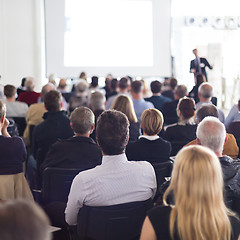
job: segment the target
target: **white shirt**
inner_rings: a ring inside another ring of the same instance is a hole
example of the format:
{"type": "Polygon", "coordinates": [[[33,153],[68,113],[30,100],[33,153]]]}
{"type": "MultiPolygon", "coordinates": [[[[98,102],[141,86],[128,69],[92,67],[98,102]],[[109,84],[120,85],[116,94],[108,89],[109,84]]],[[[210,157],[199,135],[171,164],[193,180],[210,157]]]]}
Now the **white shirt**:
{"type": "Polygon", "coordinates": [[[89,170],[81,172],[74,178],[68,198],[67,206],[65,212],[65,217],[68,224],[73,225],[77,224],[77,217],[79,210],[83,205],[92,206],[108,206],[130,202],[147,200],[155,195],[157,184],[154,169],[150,163],[143,161],[128,161],[125,154],[119,154],[121,155],[103,156],[102,163],[101,165],[89,170]]]}
{"type": "Polygon", "coordinates": [[[26,113],[28,109],[28,105],[25,103],[16,101],[14,102],[7,102],[6,100],[6,110],[7,108],[6,116],[9,117],[25,117],[26,113]]]}
{"type": "Polygon", "coordinates": [[[142,135],[138,137],[140,138],[138,139],[142,138],[149,139],[147,140],[153,141],[159,138],[158,134],[157,136],[154,136],[142,135]]]}

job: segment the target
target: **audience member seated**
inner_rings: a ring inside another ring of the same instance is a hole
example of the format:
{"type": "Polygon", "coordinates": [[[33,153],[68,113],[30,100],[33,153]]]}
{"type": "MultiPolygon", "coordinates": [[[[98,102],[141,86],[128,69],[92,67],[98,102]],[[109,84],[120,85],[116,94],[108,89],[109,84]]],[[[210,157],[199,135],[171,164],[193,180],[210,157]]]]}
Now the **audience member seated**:
{"type": "Polygon", "coordinates": [[[229,126],[232,122],[240,121],[240,98],[238,101],[238,104],[233,105],[233,106],[230,111],[228,115],[225,120],[225,123],[224,123],[227,130],[229,126]]]}
{"type": "Polygon", "coordinates": [[[143,135],[135,142],[127,144],[126,153],[128,160],[134,160],[147,161],[151,163],[159,163],[168,161],[170,156],[171,148],[171,144],[167,141],[164,140],[160,137],[158,135],[162,128],[163,124],[163,117],[160,111],[156,109],[148,109],[143,112],[141,119],[141,127],[143,131],[143,135]]]}
{"type": "Polygon", "coordinates": [[[88,97],[89,91],[87,82],[84,80],[80,80],[78,84],[76,85],[74,94],[70,97],[69,102],[69,110],[70,114],[75,108],[82,106],[88,106],[88,97]]]}
{"type": "Polygon", "coordinates": [[[118,89],[118,80],[115,78],[111,80],[110,85],[110,91],[108,95],[110,95],[108,97],[114,96],[118,94],[117,87],[118,89]]]}
{"type": "Polygon", "coordinates": [[[66,93],[67,92],[66,89],[67,85],[66,80],[65,78],[61,78],[59,81],[59,83],[57,89],[58,91],[62,93],[66,93]]]}
{"type": "Polygon", "coordinates": [[[161,108],[166,102],[170,102],[173,100],[169,98],[162,95],[161,94],[161,90],[162,86],[161,82],[160,82],[156,80],[156,81],[151,82],[150,86],[151,88],[152,96],[148,98],[145,98],[145,100],[151,102],[154,106],[156,109],[161,110],[161,108]]]}
{"type": "Polygon", "coordinates": [[[226,141],[226,133],[225,126],[217,118],[213,117],[207,117],[198,125],[197,132],[197,141],[199,145],[205,146],[213,150],[219,159],[222,168],[225,186],[225,194],[226,202],[230,202],[228,207],[230,207],[233,211],[237,212],[238,216],[240,216],[240,184],[239,186],[240,178],[240,161],[233,160],[232,158],[226,155],[223,156],[222,154],[224,142],[226,141]]]}
{"type": "Polygon", "coordinates": [[[168,102],[166,103],[162,106],[161,111],[163,115],[164,119],[164,123],[167,125],[175,123],[179,122],[178,121],[177,108],[178,102],[179,104],[179,99],[184,98],[182,97],[187,96],[187,87],[184,85],[180,85],[178,86],[177,86],[174,92],[174,99],[172,102],[168,102]]]}
{"type": "Polygon", "coordinates": [[[111,109],[114,109],[123,113],[127,116],[128,119],[130,124],[129,129],[129,142],[136,141],[140,135],[141,131],[140,130],[140,125],[137,119],[133,104],[131,98],[125,95],[120,95],[116,97],[112,105],[111,109]]]}
{"type": "MultiPolygon", "coordinates": [[[[227,155],[234,159],[237,158],[239,150],[235,137],[231,134],[227,133],[227,136],[226,141],[224,145],[222,155],[227,155]]],[[[196,115],[198,125],[204,118],[208,116],[212,116],[218,118],[219,118],[219,112],[215,105],[209,104],[202,104],[202,106],[198,108],[196,115]]],[[[197,143],[196,138],[185,146],[192,145],[198,144],[197,143]]]]}
{"type": "Polygon", "coordinates": [[[59,139],[66,139],[73,136],[73,131],[70,126],[70,120],[66,115],[66,111],[61,111],[61,101],[62,103],[61,95],[58,91],[54,90],[48,92],[44,97],[44,104],[47,111],[43,116],[44,121],[35,127],[33,132],[32,141],[31,151],[36,162],[32,159],[31,166],[35,169],[39,170],[41,165],[43,162],[48,151],[52,144],[56,142],[59,139]]]}
{"type": "Polygon", "coordinates": [[[16,95],[16,88],[12,85],[5,85],[4,88],[4,94],[6,97],[6,101],[5,101],[7,109],[6,117],[23,117],[25,118],[26,113],[28,109],[28,105],[25,103],[17,101],[15,101],[16,95]]]}
{"type": "Polygon", "coordinates": [[[17,200],[13,201],[7,201],[0,204],[0,232],[1,240],[51,240],[50,223],[47,217],[41,208],[35,204],[31,202],[22,200],[17,200]]]}
{"type": "Polygon", "coordinates": [[[205,78],[203,74],[196,74],[195,79],[195,85],[189,93],[189,95],[188,93],[189,97],[194,99],[196,105],[199,102],[198,91],[200,85],[204,82],[206,82],[205,78]]]}
{"type": "Polygon", "coordinates": [[[101,114],[99,117],[97,128],[97,141],[102,150],[103,154],[102,164],[101,165],[89,170],[81,172],[74,178],[69,195],[65,215],[66,220],[69,225],[77,225],[77,216],[79,211],[83,205],[92,206],[107,206],[138,201],[143,201],[153,197],[156,190],[156,179],[154,170],[150,163],[144,161],[136,162],[128,161],[124,152],[128,141],[129,124],[126,115],[118,111],[112,110],[108,110],[101,114]]]}
{"type": "Polygon", "coordinates": [[[29,105],[33,104],[38,102],[38,98],[40,97],[40,93],[35,92],[34,89],[35,85],[34,84],[34,79],[32,77],[28,77],[26,81],[25,82],[26,91],[25,92],[21,92],[18,97],[18,101],[23,102],[24,102],[29,105]]]}
{"type": "MultiPolygon", "coordinates": [[[[207,82],[203,82],[199,87],[198,92],[199,101],[196,105],[196,109],[198,110],[198,109],[201,105],[205,103],[210,104],[214,104],[211,101],[211,99],[213,95],[213,88],[211,84],[207,82]]],[[[219,119],[223,124],[225,120],[225,118],[224,114],[222,110],[218,109],[219,115],[219,119]]]]}
{"type": "Polygon", "coordinates": [[[130,82],[129,78],[125,77],[124,77],[122,78],[121,78],[118,84],[118,88],[119,90],[118,94],[113,96],[109,97],[106,104],[106,108],[107,110],[110,109],[115,98],[119,95],[125,95],[130,96],[129,92],[130,88],[130,82]]]}
{"type": "Polygon", "coordinates": [[[85,170],[95,167],[101,163],[102,154],[100,149],[94,141],[89,137],[92,132],[94,128],[94,114],[89,108],[85,107],[80,107],[75,109],[72,113],[70,117],[70,124],[74,132],[74,136],[67,139],[59,140],[54,144],[50,148],[45,160],[41,166],[41,171],[48,167],[69,168],[74,168],[78,169],[85,170]]]}
{"type": "Polygon", "coordinates": [[[92,76],[90,86],[89,88],[91,92],[98,91],[99,91],[98,78],[97,76],[92,76]]]}
{"type": "Polygon", "coordinates": [[[0,167],[0,175],[16,174],[19,173],[23,172],[23,163],[26,159],[26,149],[22,139],[19,137],[11,137],[8,132],[7,129],[9,122],[6,118],[6,107],[4,103],[0,100],[0,133],[1,131],[0,140],[0,150],[1,154],[0,167]]]}
{"type": "Polygon", "coordinates": [[[17,89],[17,96],[18,94],[18,97],[21,92],[25,92],[26,90],[25,83],[27,79],[27,78],[24,77],[23,79],[22,77],[21,84],[17,89]]]}
{"type": "Polygon", "coordinates": [[[154,105],[150,102],[144,100],[143,97],[143,85],[141,81],[136,81],[138,80],[134,81],[133,81],[131,85],[131,94],[133,101],[133,103],[134,107],[138,122],[140,122],[142,113],[147,109],[154,108],[154,105]]]}
{"type": "Polygon", "coordinates": [[[140,240],[150,240],[162,239],[166,240],[177,239],[227,239],[238,240],[240,232],[240,223],[238,218],[228,210],[224,203],[223,190],[223,179],[221,167],[218,158],[212,151],[205,147],[199,146],[192,146],[182,149],[178,154],[175,161],[170,185],[164,195],[164,205],[151,209],[148,214],[144,222],[141,235],[140,240]],[[173,192],[175,201],[173,205],[167,203],[167,197],[173,192]]]}
{"type": "Polygon", "coordinates": [[[173,100],[175,99],[174,96],[174,92],[176,87],[178,83],[176,79],[175,78],[171,78],[167,80],[169,80],[169,89],[164,90],[162,93],[162,95],[169,98],[173,100]]]}
{"type": "MultiPolygon", "coordinates": [[[[30,146],[30,137],[31,139],[30,132],[30,127],[31,125],[35,126],[39,124],[43,121],[43,116],[46,111],[47,111],[45,107],[43,102],[41,103],[32,104],[29,108],[26,114],[25,120],[27,125],[25,130],[24,133],[23,138],[26,146],[30,146]]],[[[52,90],[55,90],[55,86],[49,83],[42,87],[41,96],[43,100],[46,94],[46,93],[52,90]]]]}
{"type": "Polygon", "coordinates": [[[105,93],[106,100],[107,99],[111,96],[111,92],[112,92],[111,88],[110,84],[111,86],[111,82],[113,78],[114,77],[110,74],[108,74],[105,79],[105,86],[101,89],[104,89],[105,93]]]}
{"type": "Polygon", "coordinates": [[[195,113],[195,105],[194,101],[190,98],[185,97],[181,99],[180,98],[177,108],[177,113],[179,117],[179,120],[177,124],[170,125],[166,127],[165,133],[165,137],[168,141],[175,142],[175,141],[180,142],[188,142],[195,139],[196,137],[196,132],[197,126],[194,121],[195,113]]]}
{"type": "Polygon", "coordinates": [[[97,92],[93,92],[90,96],[90,99],[89,106],[92,110],[95,116],[95,128],[90,136],[95,142],[96,140],[96,129],[95,131],[97,124],[97,120],[100,114],[105,110],[105,106],[106,100],[104,96],[101,92],[95,91],[97,92]]]}

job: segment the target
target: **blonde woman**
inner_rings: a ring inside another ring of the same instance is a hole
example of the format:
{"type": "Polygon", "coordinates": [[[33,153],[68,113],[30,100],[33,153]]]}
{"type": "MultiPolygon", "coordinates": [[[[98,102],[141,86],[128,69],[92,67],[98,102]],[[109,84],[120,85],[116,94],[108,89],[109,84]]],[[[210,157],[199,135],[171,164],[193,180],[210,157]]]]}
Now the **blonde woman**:
{"type": "Polygon", "coordinates": [[[159,163],[168,161],[170,156],[171,148],[171,144],[160,137],[158,135],[162,128],[164,120],[162,114],[159,110],[155,109],[148,109],[144,111],[141,117],[141,127],[143,131],[143,135],[135,142],[127,144],[126,153],[128,160],[134,160],[147,161],[151,163],[159,163]]]}
{"type": "Polygon", "coordinates": [[[136,141],[140,135],[140,125],[137,119],[133,104],[131,98],[126,95],[118,95],[120,96],[116,97],[111,107],[111,109],[117,110],[123,113],[127,116],[128,119],[130,124],[129,131],[129,142],[134,141],[136,141]]]}
{"type": "Polygon", "coordinates": [[[221,240],[239,240],[240,226],[240,222],[225,206],[223,198],[223,180],[221,167],[218,158],[210,149],[200,146],[190,146],[181,150],[177,155],[174,166],[170,185],[164,195],[164,205],[150,210],[144,222],[141,235],[140,240],[154,240],[158,239],[171,240],[221,240]],[[171,206],[166,203],[166,198],[172,191],[175,199],[175,205],[171,206]]]}

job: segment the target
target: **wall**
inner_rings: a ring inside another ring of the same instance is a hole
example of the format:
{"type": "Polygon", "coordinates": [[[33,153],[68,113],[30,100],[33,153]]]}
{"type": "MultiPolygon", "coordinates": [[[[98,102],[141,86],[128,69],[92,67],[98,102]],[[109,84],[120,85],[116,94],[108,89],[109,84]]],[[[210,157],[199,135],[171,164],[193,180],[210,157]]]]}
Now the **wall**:
{"type": "Polygon", "coordinates": [[[0,0],[0,74],[2,77],[1,84],[12,84],[16,86],[20,85],[22,77],[33,76],[36,80],[36,90],[41,90],[41,83],[44,77],[44,58],[45,60],[44,51],[44,38],[43,5],[43,0],[0,0]]]}

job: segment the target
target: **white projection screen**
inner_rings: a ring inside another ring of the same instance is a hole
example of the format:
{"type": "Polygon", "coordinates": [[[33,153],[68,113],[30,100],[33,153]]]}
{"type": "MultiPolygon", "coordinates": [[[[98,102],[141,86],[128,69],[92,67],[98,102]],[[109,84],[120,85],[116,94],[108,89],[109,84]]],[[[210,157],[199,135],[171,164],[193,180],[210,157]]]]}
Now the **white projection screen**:
{"type": "Polygon", "coordinates": [[[171,75],[170,32],[170,0],[45,0],[46,53],[46,74],[54,73],[61,77],[78,77],[81,71],[85,71],[88,76],[94,75],[105,76],[110,72],[115,76],[122,76],[126,75],[147,77],[150,76],[158,76],[163,77],[171,75]]]}

